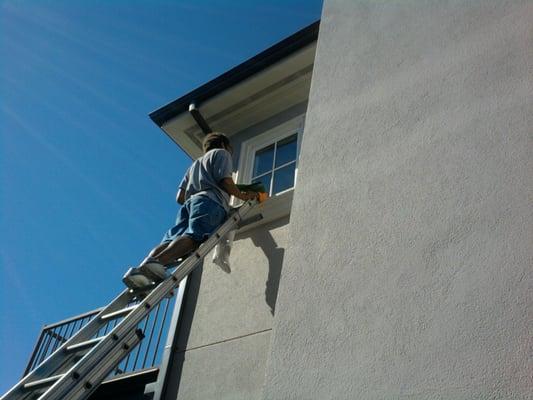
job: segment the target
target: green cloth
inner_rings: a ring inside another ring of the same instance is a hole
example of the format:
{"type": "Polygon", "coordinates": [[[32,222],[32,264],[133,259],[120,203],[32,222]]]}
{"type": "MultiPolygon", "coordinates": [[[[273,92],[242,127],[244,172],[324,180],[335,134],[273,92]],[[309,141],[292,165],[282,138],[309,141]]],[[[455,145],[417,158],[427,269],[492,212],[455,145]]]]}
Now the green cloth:
{"type": "Polygon", "coordinates": [[[257,183],[249,184],[238,184],[236,185],[239,190],[244,191],[251,191],[260,193],[264,193],[267,191],[266,190],[265,186],[261,183],[259,182],[255,182],[257,183]]]}

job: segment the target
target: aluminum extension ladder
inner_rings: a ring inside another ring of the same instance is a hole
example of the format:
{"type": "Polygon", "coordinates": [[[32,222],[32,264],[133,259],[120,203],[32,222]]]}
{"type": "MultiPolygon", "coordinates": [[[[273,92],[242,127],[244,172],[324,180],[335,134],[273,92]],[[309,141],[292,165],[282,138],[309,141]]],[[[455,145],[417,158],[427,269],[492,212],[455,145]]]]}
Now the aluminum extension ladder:
{"type": "Polygon", "coordinates": [[[127,356],[144,337],[143,332],[137,327],[144,317],[165,298],[171,295],[185,277],[199,265],[204,258],[228,232],[261,218],[260,214],[246,221],[242,218],[253,208],[256,201],[247,201],[233,212],[225,223],[205,242],[197,250],[184,260],[170,276],[150,291],[142,293],[126,289],[108,305],[93,319],[4,395],[0,400],[78,400],[87,399],[116,366],[127,356]],[[124,317],[106,336],[93,338],[100,329],[110,321],[124,317]],[[140,296],[145,296],[137,305],[128,306],[140,296]]]}

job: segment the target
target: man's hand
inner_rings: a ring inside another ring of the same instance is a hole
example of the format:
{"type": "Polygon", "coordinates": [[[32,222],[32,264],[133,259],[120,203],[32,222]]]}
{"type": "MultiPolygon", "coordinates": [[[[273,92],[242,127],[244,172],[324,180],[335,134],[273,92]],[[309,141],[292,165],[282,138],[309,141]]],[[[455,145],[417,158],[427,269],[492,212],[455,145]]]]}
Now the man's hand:
{"type": "Polygon", "coordinates": [[[240,199],[245,201],[250,200],[257,200],[259,196],[259,195],[257,192],[249,191],[246,192],[241,192],[241,196],[240,199]]]}
{"type": "Polygon", "coordinates": [[[241,192],[237,187],[234,182],[232,178],[224,178],[219,183],[222,189],[231,195],[235,196],[235,197],[245,201],[249,200],[258,199],[258,193],[250,191],[246,192],[241,192]]]}

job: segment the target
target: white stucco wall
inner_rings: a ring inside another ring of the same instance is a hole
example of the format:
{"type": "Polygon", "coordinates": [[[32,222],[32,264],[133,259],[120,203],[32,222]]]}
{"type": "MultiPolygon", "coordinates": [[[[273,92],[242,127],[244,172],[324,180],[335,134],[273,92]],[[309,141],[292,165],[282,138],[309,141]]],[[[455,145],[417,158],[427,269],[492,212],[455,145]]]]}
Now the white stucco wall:
{"type": "Polygon", "coordinates": [[[163,400],[211,400],[252,400],[261,398],[280,271],[287,238],[288,216],[236,236],[231,255],[231,271],[224,271],[211,262],[212,253],[207,256],[200,270],[195,270],[189,278],[188,287],[183,306],[183,312],[177,332],[177,341],[169,368],[167,387],[163,400]]]}
{"type": "Polygon", "coordinates": [[[357,1],[325,0],[292,215],[276,310],[264,399],[529,399],[532,394],[530,332],[532,246],[531,169],[533,30],[533,2],[494,0],[452,1],[357,1]]]}

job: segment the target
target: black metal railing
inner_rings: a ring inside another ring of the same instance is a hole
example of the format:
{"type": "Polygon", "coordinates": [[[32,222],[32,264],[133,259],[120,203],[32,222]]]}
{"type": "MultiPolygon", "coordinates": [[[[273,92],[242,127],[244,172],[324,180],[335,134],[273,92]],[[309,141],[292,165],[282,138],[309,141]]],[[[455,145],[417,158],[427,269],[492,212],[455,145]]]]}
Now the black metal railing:
{"type": "MultiPolygon", "coordinates": [[[[170,323],[172,311],[171,306],[175,297],[169,297],[162,301],[137,325],[144,333],[145,337],[113,371],[109,377],[159,366],[170,323]]],[[[97,315],[102,309],[100,308],[56,323],[44,326],[42,329],[25,371],[24,376],[34,369],[97,315]]],[[[124,317],[108,321],[93,337],[95,338],[105,336],[122,321],[124,317]]]]}

